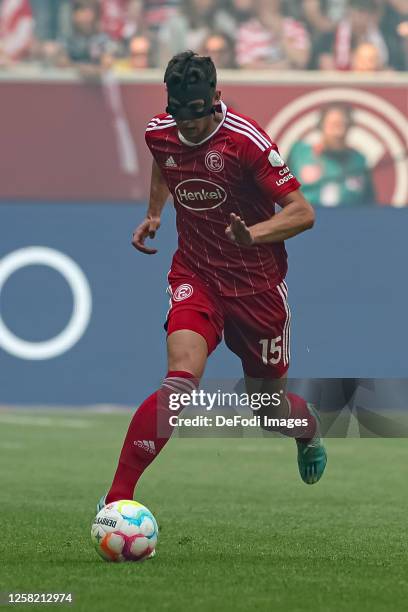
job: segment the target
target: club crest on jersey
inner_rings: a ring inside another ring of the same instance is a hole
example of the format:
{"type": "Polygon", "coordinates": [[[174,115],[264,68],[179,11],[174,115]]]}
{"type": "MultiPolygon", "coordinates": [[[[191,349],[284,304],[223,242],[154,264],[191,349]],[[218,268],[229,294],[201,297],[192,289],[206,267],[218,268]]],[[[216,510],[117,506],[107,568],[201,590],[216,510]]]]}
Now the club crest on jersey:
{"type": "Polygon", "coordinates": [[[189,284],[182,284],[175,290],[172,296],[174,302],[179,302],[189,298],[193,293],[193,287],[189,284]]]}
{"type": "Polygon", "coordinates": [[[217,151],[212,150],[207,153],[205,157],[205,164],[207,169],[213,172],[221,172],[224,168],[224,159],[222,155],[217,151]]]}
{"type": "Polygon", "coordinates": [[[273,167],[281,167],[285,165],[285,162],[276,150],[271,150],[269,154],[268,159],[270,163],[273,167]]]}
{"type": "Polygon", "coordinates": [[[214,209],[218,207],[225,202],[227,198],[227,194],[223,187],[214,182],[201,179],[188,179],[178,184],[175,189],[175,194],[177,202],[182,206],[190,210],[197,211],[204,211],[214,209]]]}

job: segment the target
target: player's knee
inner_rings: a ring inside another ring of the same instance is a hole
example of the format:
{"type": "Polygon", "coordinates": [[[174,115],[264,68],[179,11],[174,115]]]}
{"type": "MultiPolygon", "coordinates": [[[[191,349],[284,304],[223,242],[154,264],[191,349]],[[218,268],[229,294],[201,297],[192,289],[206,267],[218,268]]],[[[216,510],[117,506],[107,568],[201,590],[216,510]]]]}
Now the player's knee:
{"type": "Polygon", "coordinates": [[[179,352],[175,353],[170,353],[168,359],[168,369],[172,371],[184,371],[189,372],[195,376],[200,377],[205,365],[205,362],[197,361],[197,360],[193,352],[189,350],[179,352]]]}
{"type": "Polygon", "coordinates": [[[195,332],[188,330],[180,330],[171,334],[168,338],[168,369],[172,371],[185,371],[189,372],[200,379],[205,369],[208,351],[207,344],[205,338],[195,332]]]}

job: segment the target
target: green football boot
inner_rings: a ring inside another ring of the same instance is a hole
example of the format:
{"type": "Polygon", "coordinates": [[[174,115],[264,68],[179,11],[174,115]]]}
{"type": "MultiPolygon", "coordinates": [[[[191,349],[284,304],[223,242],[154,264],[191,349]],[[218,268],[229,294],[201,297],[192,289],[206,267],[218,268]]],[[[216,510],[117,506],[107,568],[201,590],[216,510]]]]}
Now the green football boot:
{"type": "Polygon", "coordinates": [[[97,513],[98,513],[105,507],[106,503],[106,494],[102,496],[98,502],[96,508],[97,513]]]}
{"type": "Polygon", "coordinates": [[[320,418],[313,405],[309,403],[307,405],[310,412],[316,420],[316,431],[314,437],[310,440],[306,442],[301,439],[296,439],[298,454],[298,466],[300,475],[303,481],[307,484],[314,484],[318,482],[322,476],[325,470],[327,462],[327,455],[320,432],[320,418]]]}

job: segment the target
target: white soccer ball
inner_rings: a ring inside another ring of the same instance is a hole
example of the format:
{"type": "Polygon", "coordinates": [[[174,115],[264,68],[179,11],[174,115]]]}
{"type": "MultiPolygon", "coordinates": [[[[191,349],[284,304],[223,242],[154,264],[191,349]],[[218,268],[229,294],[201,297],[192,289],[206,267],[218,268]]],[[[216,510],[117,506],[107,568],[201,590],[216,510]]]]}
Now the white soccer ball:
{"type": "Polygon", "coordinates": [[[91,538],[99,555],[107,561],[119,562],[134,561],[142,561],[149,557],[155,550],[158,537],[158,525],[153,515],[144,505],[132,500],[121,500],[106,505],[96,516],[91,528],[91,538]]]}

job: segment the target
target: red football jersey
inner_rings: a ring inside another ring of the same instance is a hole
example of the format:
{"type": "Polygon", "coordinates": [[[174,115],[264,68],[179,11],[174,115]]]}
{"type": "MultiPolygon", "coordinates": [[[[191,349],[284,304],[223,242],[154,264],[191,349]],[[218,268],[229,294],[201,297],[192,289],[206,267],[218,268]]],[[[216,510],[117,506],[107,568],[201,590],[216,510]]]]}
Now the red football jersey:
{"type": "Polygon", "coordinates": [[[185,266],[220,294],[227,296],[238,296],[258,293],[274,287],[282,281],[287,271],[287,255],[283,242],[244,247],[233,244],[225,235],[231,211],[236,213],[250,226],[268,219],[275,214],[275,202],[287,194],[299,188],[300,184],[280,156],[277,147],[262,128],[253,120],[221,104],[223,120],[209,137],[197,144],[186,141],[179,132],[171,115],[161,114],[151,119],[146,130],[146,141],[166,181],[174,200],[179,238],[178,248],[173,261],[179,267],[185,266]]]}

